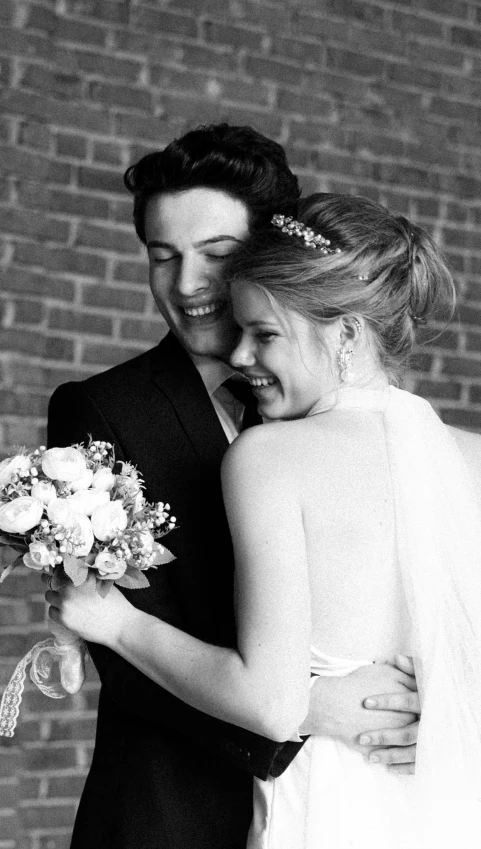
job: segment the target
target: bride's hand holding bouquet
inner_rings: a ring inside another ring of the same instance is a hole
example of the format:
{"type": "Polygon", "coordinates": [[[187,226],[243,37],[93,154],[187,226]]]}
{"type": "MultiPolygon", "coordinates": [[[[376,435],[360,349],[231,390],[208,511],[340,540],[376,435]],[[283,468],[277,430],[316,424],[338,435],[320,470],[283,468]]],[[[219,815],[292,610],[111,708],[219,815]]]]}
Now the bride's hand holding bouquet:
{"type": "MultiPolygon", "coordinates": [[[[143,494],[144,484],[139,472],[130,463],[116,463],[111,443],[90,440],[87,446],[80,444],[64,448],[39,448],[29,454],[24,450],[0,463],[0,545],[12,548],[18,555],[12,564],[6,567],[0,577],[0,583],[20,564],[46,574],[51,591],[70,584],[76,587],[86,586],[104,598],[114,584],[131,589],[149,587],[145,571],[172,560],[174,556],[157,541],[175,527],[175,517],[170,517],[168,504],[160,502],[154,505],[147,503],[143,494]]],[[[55,699],[79,691],[85,676],[85,643],[73,632],[52,615],[48,621],[52,637],[37,643],[19,663],[3,695],[0,707],[0,735],[13,736],[24,686],[26,668],[31,661],[30,677],[43,693],[55,699]],[[53,681],[53,671],[58,662],[60,682],[53,681]]]]}

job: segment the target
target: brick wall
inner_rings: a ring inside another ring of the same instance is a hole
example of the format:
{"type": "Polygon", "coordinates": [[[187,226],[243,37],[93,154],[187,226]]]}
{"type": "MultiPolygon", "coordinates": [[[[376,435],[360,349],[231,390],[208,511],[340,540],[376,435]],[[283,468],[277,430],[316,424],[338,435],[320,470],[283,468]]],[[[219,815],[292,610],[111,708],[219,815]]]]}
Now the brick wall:
{"type": "MultiPolygon", "coordinates": [[[[284,144],[306,190],[356,191],[374,198],[424,224],[442,245],[455,273],[461,298],[459,317],[436,341],[417,351],[407,385],[435,401],[446,421],[481,430],[481,246],[478,235],[481,214],[481,6],[472,0],[238,0],[2,0],[0,7],[0,145],[0,452],[7,453],[15,443],[33,446],[43,442],[47,399],[58,383],[87,376],[134,355],[157,341],[163,329],[146,286],[146,259],[131,227],[131,202],[122,185],[122,173],[129,164],[200,122],[224,120],[251,124],[284,144]]],[[[46,699],[28,687],[15,740],[0,739],[0,849],[61,849],[68,846],[75,806],[91,755],[97,690],[94,673],[80,695],[61,702],[46,699]]],[[[44,609],[36,575],[22,574],[3,585],[0,597],[1,683],[5,683],[18,657],[43,633],[44,609]]]]}

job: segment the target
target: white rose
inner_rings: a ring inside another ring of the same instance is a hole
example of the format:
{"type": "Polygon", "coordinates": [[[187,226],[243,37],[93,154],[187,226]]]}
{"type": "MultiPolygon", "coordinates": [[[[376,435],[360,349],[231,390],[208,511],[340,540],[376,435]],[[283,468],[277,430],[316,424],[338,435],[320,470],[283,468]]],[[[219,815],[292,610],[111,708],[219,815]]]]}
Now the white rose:
{"type": "Polygon", "coordinates": [[[13,475],[21,471],[28,471],[31,466],[31,460],[26,455],[16,455],[13,457],[4,459],[0,464],[0,486],[4,486],[10,483],[13,475]]]}
{"type": "Polygon", "coordinates": [[[53,484],[48,481],[37,481],[32,487],[31,492],[31,496],[37,499],[46,505],[50,504],[57,496],[56,490],[53,484]]]}
{"type": "Polygon", "coordinates": [[[112,552],[105,551],[98,554],[95,560],[94,566],[98,571],[98,577],[103,580],[116,580],[121,577],[122,577],[126,570],[127,566],[126,562],[122,559],[115,556],[112,552]]]}
{"type": "Polygon", "coordinates": [[[84,456],[79,450],[72,447],[68,447],[62,448],[57,447],[46,450],[42,457],[42,468],[46,476],[53,480],[59,480],[65,482],[72,482],[82,477],[87,470],[86,462],[84,456]]]}
{"type": "Polygon", "coordinates": [[[96,508],[93,513],[91,519],[93,529],[96,539],[103,541],[107,541],[114,538],[119,532],[124,530],[127,526],[128,520],[127,514],[119,501],[109,502],[109,503],[96,508]]]}
{"type": "Polygon", "coordinates": [[[86,516],[81,514],[75,514],[74,519],[75,523],[73,528],[74,532],[73,548],[72,553],[74,556],[79,558],[86,557],[90,552],[94,543],[94,535],[90,519],[86,516]]]}
{"type": "Polygon", "coordinates": [[[76,492],[65,499],[73,513],[80,513],[90,517],[95,509],[110,502],[110,497],[108,492],[101,490],[86,489],[76,492]]]}
{"type": "Polygon", "coordinates": [[[23,556],[23,562],[28,567],[37,570],[42,570],[44,567],[55,566],[56,552],[49,549],[45,543],[39,541],[33,542],[29,545],[29,552],[23,556]]]}
{"type": "Polygon", "coordinates": [[[0,530],[8,533],[23,534],[32,529],[39,524],[42,517],[44,506],[42,502],[37,499],[30,496],[21,496],[7,503],[0,507],[0,530]]]}
{"type": "Polygon", "coordinates": [[[91,486],[93,478],[93,471],[87,468],[83,475],[71,482],[71,489],[75,492],[87,489],[91,486]]]}
{"type": "Polygon", "coordinates": [[[59,525],[65,528],[70,528],[75,522],[75,518],[73,513],[68,504],[66,499],[61,499],[57,498],[50,502],[47,507],[47,515],[53,525],[59,525]]]}
{"type": "Polygon", "coordinates": [[[99,490],[110,491],[113,487],[116,481],[116,477],[109,468],[102,467],[97,470],[93,476],[92,487],[99,490]]]}

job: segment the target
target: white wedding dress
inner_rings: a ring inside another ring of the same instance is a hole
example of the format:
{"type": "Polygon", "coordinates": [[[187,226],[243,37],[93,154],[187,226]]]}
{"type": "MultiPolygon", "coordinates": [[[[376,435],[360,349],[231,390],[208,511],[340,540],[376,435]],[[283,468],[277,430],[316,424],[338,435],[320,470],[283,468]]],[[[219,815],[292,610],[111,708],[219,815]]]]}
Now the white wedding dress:
{"type": "Polygon", "coordinates": [[[311,736],[282,777],[254,782],[254,813],[247,849],[453,849],[478,849],[481,845],[481,525],[478,495],[454,436],[440,421],[426,401],[391,386],[384,390],[342,389],[339,403],[321,425],[331,439],[332,466],[326,480],[341,479],[341,490],[329,493],[331,520],[323,522],[325,539],[317,553],[318,570],[310,570],[313,623],[311,670],[316,675],[345,675],[384,656],[389,648],[413,655],[423,712],[419,736],[415,776],[395,775],[381,765],[369,764],[363,755],[335,740],[311,736]],[[358,464],[349,447],[358,434],[364,448],[358,464]],[[365,477],[370,469],[367,485],[360,494],[357,474],[365,477]],[[342,482],[345,465],[352,495],[342,482]],[[332,655],[322,654],[316,646],[333,651],[332,655]],[[339,491],[345,501],[339,510],[339,491]]]}

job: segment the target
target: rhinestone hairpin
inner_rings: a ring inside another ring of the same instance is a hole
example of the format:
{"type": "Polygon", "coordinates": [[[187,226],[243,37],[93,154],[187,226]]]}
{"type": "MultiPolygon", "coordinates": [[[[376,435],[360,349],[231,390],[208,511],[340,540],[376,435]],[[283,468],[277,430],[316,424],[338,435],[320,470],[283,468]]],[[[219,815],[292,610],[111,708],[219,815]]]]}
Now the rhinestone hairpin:
{"type": "Polygon", "coordinates": [[[275,226],[281,229],[281,231],[291,236],[296,236],[302,238],[308,247],[320,250],[323,255],[341,253],[341,248],[334,249],[330,247],[330,241],[315,231],[311,228],[296,220],[291,216],[286,216],[279,214],[275,214],[270,222],[275,226]]]}

